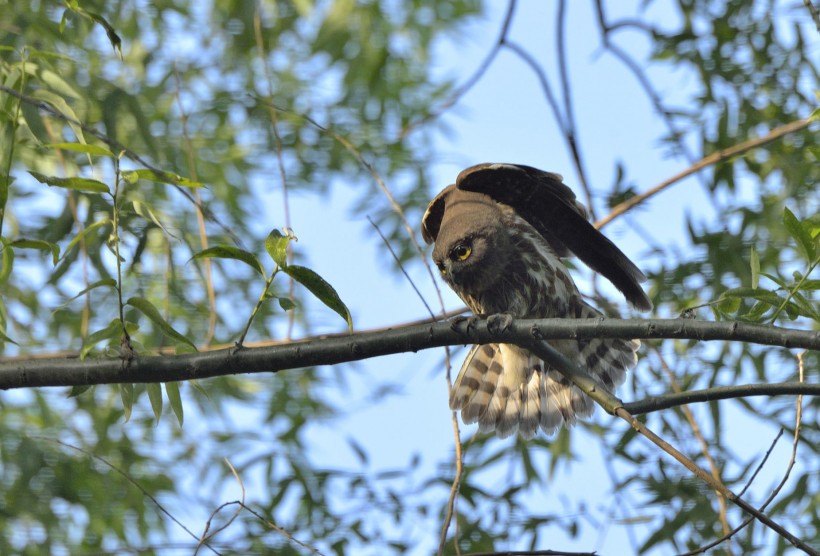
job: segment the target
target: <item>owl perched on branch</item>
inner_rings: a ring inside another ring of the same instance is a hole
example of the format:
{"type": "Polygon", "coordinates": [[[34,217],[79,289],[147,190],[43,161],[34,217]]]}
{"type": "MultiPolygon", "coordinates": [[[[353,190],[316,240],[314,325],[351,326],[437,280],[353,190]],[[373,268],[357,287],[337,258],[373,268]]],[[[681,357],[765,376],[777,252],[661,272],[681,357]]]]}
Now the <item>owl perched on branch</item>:
{"type": "MultiPolygon", "coordinates": [[[[598,318],[603,314],[584,301],[561,258],[573,254],[612,282],[635,308],[648,311],[653,305],[639,284],[647,279],[640,270],[610,241],[588,222],[587,211],[558,175],[522,165],[484,163],[466,169],[430,203],[421,223],[425,242],[434,244],[432,257],[446,282],[477,315],[505,314],[523,318],[598,318]]],[[[594,402],[557,371],[526,350],[510,344],[473,345],[453,386],[449,407],[460,411],[465,424],[478,422],[480,430],[506,437],[517,432],[524,438],[532,438],[539,428],[550,435],[563,424],[574,424],[577,416],[591,416],[594,402]]],[[[626,371],[635,365],[638,340],[596,339],[552,340],[550,344],[589,373],[602,386],[611,391],[624,382],[626,371]]]]}

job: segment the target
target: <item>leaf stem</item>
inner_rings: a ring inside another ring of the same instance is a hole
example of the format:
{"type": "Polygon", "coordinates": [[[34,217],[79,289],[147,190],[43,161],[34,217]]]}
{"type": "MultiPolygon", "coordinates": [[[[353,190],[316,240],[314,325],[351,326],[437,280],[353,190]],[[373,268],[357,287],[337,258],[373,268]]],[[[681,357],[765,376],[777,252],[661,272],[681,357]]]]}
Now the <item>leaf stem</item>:
{"type": "Polygon", "coordinates": [[[271,285],[275,277],[280,271],[280,267],[277,265],[271,275],[267,280],[264,288],[252,312],[240,337],[236,344],[237,347],[241,347],[243,344],[246,336],[249,331],[251,325],[263,303],[267,295],[271,285]]]}

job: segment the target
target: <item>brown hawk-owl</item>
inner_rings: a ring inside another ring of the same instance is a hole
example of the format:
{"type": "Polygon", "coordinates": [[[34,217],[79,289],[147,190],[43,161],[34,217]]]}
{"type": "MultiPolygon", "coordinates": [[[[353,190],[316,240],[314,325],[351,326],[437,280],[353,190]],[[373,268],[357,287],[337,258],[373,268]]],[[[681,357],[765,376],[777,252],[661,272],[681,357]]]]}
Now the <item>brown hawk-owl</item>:
{"type": "MultiPolygon", "coordinates": [[[[565,265],[559,259],[572,253],[612,282],[635,308],[648,311],[653,305],[639,284],[647,278],[613,243],[588,223],[587,212],[559,175],[521,165],[484,163],[466,169],[430,203],[422,220],[422,233],[426,243],[435,243],[432,256],[445,281],[477,315],[507,314],[516,317],[545,318],[596,318],[603,315],[583,300],[565,265]]],[[[577,416],[590,416],[595,404],[560,373],[526,350],[509,344],[473,345],[453,386],[449,407],[460,411],[465,424],[478,422],[479,430],[505,437],[517,432],[526,439],[534,436],[539,427],[550,435],[563,424],[574,424],[577,416]]],[[[624,382],[626,370],[635,365],[639,342],[619,339],[552,340],[548,343],[587,371],[602,386],[611,391],[624,382]]]]}

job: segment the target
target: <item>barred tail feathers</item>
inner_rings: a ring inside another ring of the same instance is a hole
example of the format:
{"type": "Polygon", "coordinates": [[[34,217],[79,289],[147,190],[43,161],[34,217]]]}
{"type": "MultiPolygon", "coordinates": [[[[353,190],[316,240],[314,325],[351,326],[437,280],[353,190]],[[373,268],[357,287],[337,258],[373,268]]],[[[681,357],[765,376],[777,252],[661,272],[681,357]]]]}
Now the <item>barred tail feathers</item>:
{"type": "MultiPolygon", "coordinates": [[[[518,432],[524,438],[532,438],[539,428],[551,435],[562,425],[574,425],[577,417],[588,417],[594,412],[594,402],[557,371],[546,366],[540,359],[523,349],[507,344],[489,344],[472,347],[453,386],[450,408],[459,411],[465,424],[478,423],[481,432],[494,432],[501,438],[518,432]]],[[[558,350],[575,361],[610,392],[625,381],[627,370],[635,365],[639,341],[595,338],[588,340],[561,340],[549,342],[558,350]]],[[[595,309],[583,303],[578,313],[579,318],[589,318],[601,316],[595,309]]]]}

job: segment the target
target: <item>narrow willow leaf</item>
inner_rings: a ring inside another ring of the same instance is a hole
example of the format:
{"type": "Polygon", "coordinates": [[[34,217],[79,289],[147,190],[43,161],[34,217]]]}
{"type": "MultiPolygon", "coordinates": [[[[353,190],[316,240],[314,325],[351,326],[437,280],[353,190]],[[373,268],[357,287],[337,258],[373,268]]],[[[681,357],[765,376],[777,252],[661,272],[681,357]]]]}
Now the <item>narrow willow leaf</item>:
{"type": "Polygon", "coordinates": [[[80,359],[83,360],[96,344],[103,340],[107,340],[118,337],[122,334],[122,327],[119,320],[115,318],[104,328],[96,331],[90,334],[84,339],[80,354],[80,359]]]}
{"type": "Polygon", "coordinates": [[[105,278],[93,283],[79,292],[74,296],[65,302],[61,307],[62,307],[82,296],[91,291],[97,288],[103,287],[107,287],[116,288],[116,281],[112,278],[105,278]]]}
{"type": "Polygon", "coordinates": [[[143,217],[143,218],[152,222],[168,236],[177,239],[179,238],[170,232],[159,220],[151,209],[146,203],[139,201],[133,201],[132,204],[135,211],[139,215],[143,217]]]}
{"type": "Polygon", "coordinates": [[[285,235],[276,228],[270,232],[265,241],[265,247],[268,253],[274,261],[279,267],[284,269],[287,265],[287,249],[291,240],[299,241],[290,231],[285,235]]]}
{"type": "Polygon", "coordinates": [[[132,297],[125,303],[136,308],[158,326],[165,335],[175,340],[189,345],[196,350],[196,348],[192,341],[177,331],[163,318],[158,310],[151,302],[144,298],[140,297],[132,297]]]}
{"type": "Polygon", "coordinates": [[[29,173],[39,181],[48,185],[70,189],[96,193],[107,193],[110,191],[108,186],[104,183],[93,179],[77,177],[66,178],[62,178],[51,176],[46,176],[37,172],[29,171],[29,173]]]}
{"type": "Polygon", "coordinates": [[[2,242],[2,257],[0,260],[2,267],[0,267],[0,284],[6,283],[12,271],[14,263],[14,251],[8,244],[5,239],[1,238],[2,242]]]}
{"type": "Polygon", "coordinates": [[[784,207],[783,223],[787,230],[797,243],[798,246],[808,262],[813,262],[816,255],[816,249],[815,242],[808,230],[802,226],[801,222],[797,218],[787,207],[784,207]]]}
{"type": "Polygon", "coordinates": [[[59,260],[60,250],[59,246],[51,242],[37,239],[18,239],[10,243],[15,248],[19,248],[34,249],[52,253],[53,265],[56,265],[59,260]]]}
{"type": "Polygon", "coordinates": [[[119,387],[123,406],[125,421],[128,422],[130,418],[135,397],[134,394],[134,385],[129,383],[119,384],[119,387]]]}
{"type": "Polygon", "coordinates": [[[70,241],[63,253],[63,259],[70,252],[73,247],[77,244],[89,233],[105,225],[111,225],[113,228],[113,221],[110,219],[104,219],[95,222],[85,228],[70,241]]]}
{"type": "Polygon", "coordinates": [[[159,422],[161,415],[163,406],[163,402],[161,386],[159,383],[146,383],[146,389],[156,421],[159,422]]]}
{"type": "Polygon", "coordinates": [[[18,344],[3,332],[0,332],[0,342],[2,342],[11,343],[15,345],[20,345],[18,344]]]}
{"type": "Polygon", "coordinates": [[[182,426],[184,417],[183,408],[179,388],[179,382],[168,382],[164,384],[169,403],[178,420],[180,426],[182,426]]]}
{"type": "Polygon", "coordinates": [[[163,183],[188,187],[203,187],[202,183],[194,181],[179,175],[165,172],[159,172],[149,169],[140,169],[136,170],[128,171],[122,173],[123,178],[130,183],[135,183],[141,179],[163,183]]]}
{"type": "Polygon", "coordinates": [[[295,280],[304,286],[318,299],[342,317],[346,322],[350,331],[352,332],[352,319],[349,310],[342,301],[334,288],[313,270],[297,265],[292,265],[282,269],[295,280]]]}
{"type": "Polygon", "coordinates": [[[80,143],[86,143],[82,128],[78,123],[79,119],[74,111],[62,97],[48,90],[40,88],[31,93],[33,97],[51,104],[56,110],[66,117],[66,122],[72,129],[80,143]]]}
{"type": "Polygon", "coordinates": [[[753,298],[776,306],[784,301],[784,299],[774,292],[763,288],[752,288],[740,287],[738,288],[734,288],[724,291],[721,295],[722,298],[753,298]]]}
{"type": "Polygon", "coordinates": [[[67,143],[51,143],[43,145],[43,147],[70,151],[94,155],[114,157],[113,153],[105,147],[91,144],[71,143],[65,142],[67,143]]]}
{"type": "Polygon", "coordinates": [[[251,253],[233,246],[223,245],[218,245],[204,250],[195,254],[192,259],[211,258],[221,258],[238,260],[243,262],[258,272],[265,278],[265,271],[261,263],[256,256],[251,253]]]}
{"type": "Polygon", "coordinates": [[[103,27],[110,42],[115,51],[122,57],[121,44],[121,39],[116,32],[113,26],[102,16],[96,13],[82,10],[89,17],[94,21],[103,27]]]}
{"type": "Polygon", "coordinates": [[[722,297],[719,302],[719,307],[722,312],[727,313],[732,313],[736,312],[740,308],[742,301],[742,297],[733,297],[722,297]]]}
{"type": "Polygon", "coordinates": [[[70,390],[67,396],[69,398],[76,397],[89,390],[92,387],[89,385],[74,385],[70,390]]]}
{"type": "Polygon", "coordinates": [[[758,288],[759,282],[760,272],[760,268],[759,257],[754,246],[752,244],[750,254],[751,283],[751,288],[758,288]]]}

